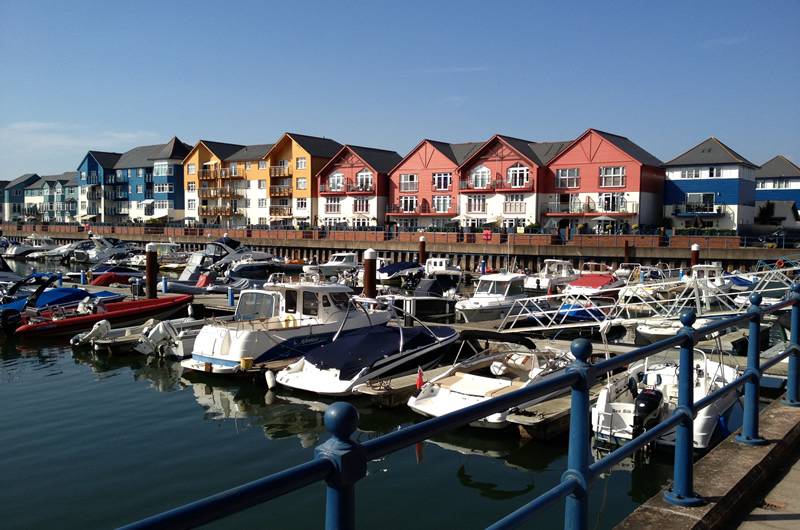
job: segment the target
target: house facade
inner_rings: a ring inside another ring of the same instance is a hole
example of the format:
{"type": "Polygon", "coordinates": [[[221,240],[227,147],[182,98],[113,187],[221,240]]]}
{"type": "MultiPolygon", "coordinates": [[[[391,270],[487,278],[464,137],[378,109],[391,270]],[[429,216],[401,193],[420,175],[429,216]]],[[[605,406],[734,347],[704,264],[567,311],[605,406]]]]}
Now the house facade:
{"type": "Polygon", "coordinates": [[[342,149],[342,145],[331,139],[287,132],[276,142],[265,156],[269,169],[269,217],[271,226],[319,226],[320,222],[318,205],[319,187],[316,176],[325,165],[342,149]]]}
{"type": "Polygon", "coordinates": [[[548,230],[552,228],[565,229],[569,227],[573,234],[582,224],[586,232],[596,232],[620,229],[636,225],[656,225],[662,218],[661,192],[664,184],[664,170],[659,159],[625,137],[590,128],[573,141],[562,147],[550,158],[539,187],[539,207],[541,214],[540,224],[548,230]]]}
{"type": "Polygon", "coordinates": [[[666,163],[666,179],[664,189],[664,216],[672,219],[674,228],[686,228],[703,227],[727,230],[737,230],[754,222],[756,189],[755,174],[758,167],[716,138],[711,137],[666,163]]]}
{"type": "Polygon", "coordinates": [[[318,210],[319,224],[330,227],[344,226],[351,227],[360,227],[377,226],[379,222],[382,224],[386,214],[386,205],[388,197],[388,173],[401,161],[401,156],[393,151],[359,146],[345,145],[319,172],[316,176],[319,191],[318,210]]]}
{"type": "Polygon", "coordinates": [[[14,179],[7,183],[2,191],[3,201],[3,221],[8,222],[19,220],[24,220],[25,214],[25,188],[41,178],[35,173],[28,173],[14,179]]]}
{"type": "Polygon", "coordinates": [[[756,187],[755,195],[756,201],[756,223],[780,224],[786,227],[797,227],[800,222],[800,167],[782,155],[778,155],[763,164],[755,173],[756,187]]]}
{"type": "Polygon", "coordinates": [[[238,182],[239,186],[230,186],[217,191],[220,193],[230,195],[232,199],[236,199],[246,223],[252,225],[269,225],[269,169],[267,161],[263,159],[271,148],[273,144],[256,144],[243,147],[224,160],[225,167],[230,175],[241,176],[243,180],[231,180],[230,183],[238,182]]]}
{"type": "Polygon", "coordinates": [[[78,215],[78,172],[66,172],[62,174],[43,176],[26,187],[24,193],[24,208],[26,217],[31,217],[43,222],[76,222],[78,215]]]}
{"type": "MultiPolygon", "coordinates": [[[[102,222],[119,222],[124,214],[110,215],[113,212],[126,207],[122,205],[127,203],[127,199],[112,199],[116,196],[122,196],[122,187],[128,183],[117,183],[116,174],[114,166],[122,155],[118,153],[98,151],[89,151],[77,168],[79,175],[79,188],[78,221],[98,220],[102,222]]],[[[125,196],[127,196],[127,187],[125,187],[125,196]]]]}
{"type": "Polygon", "coordinates": [[[405,229],[436,227],[443,227],[458,215],[459,192],[458,167],[483,144],[483,142],[449,143],[428,139],[424,139],[414,148],[388,173],[388,193],[386,213],[387,222],[394,223],[405,229]]]}
{"type": "Polygon", "coordinates": [[[206,140],[199,140],[183,160],[185,200],[185,219],[208,224],[244,224],[246,219],[244,208],[244,191],[246,184],[244,176],[230,170],[225,160],[246,146],[206,140]]]}

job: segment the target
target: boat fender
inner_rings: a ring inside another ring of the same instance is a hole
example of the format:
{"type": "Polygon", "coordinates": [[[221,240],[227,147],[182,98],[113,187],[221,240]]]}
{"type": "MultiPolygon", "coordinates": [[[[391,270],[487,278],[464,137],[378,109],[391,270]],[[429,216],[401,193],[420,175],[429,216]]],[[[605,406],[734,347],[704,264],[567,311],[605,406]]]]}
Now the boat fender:
{"type": "Polygon", "coordinates": [[[783,268],[785,264],[785,263],[782,259],[778,259],[776,262],[776,266],[779,268],[783,268]]]}
{"type": "Polygon", "coordinates": [[[295,327],[296,325],[296,319],[294,315],[288,314],[284,317],[283,326],[285,328],[295,327]]]}
{"type": "Polygon", "coordinates": [[[265,378],[268,388],[268,389],[272,390],[276,385],[277,383],[275,375],[273,371],[269,370],[268,369],[265,373],[265,378]]]}
{"type": "Polygon", "coordinates": [[[635,378],[634,377],[630,377],[627,382],[627,386],[629,391],[634,398],[636,398],[638,394],[638,384],[635,378]]]}

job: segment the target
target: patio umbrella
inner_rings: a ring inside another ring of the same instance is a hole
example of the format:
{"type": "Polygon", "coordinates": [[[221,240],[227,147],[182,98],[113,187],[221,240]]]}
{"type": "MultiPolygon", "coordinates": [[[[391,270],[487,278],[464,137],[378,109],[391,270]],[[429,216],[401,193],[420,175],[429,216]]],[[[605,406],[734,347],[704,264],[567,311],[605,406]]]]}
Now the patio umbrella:
{"type": "Polygon", "coordinates": [[[611,217],[607,216],[599,216],[591,219],[592,221],[603,222],[610,222],[615,221],[615,219],[611,217]]]}
{"type": "Polygon", "coordinates": [[[457,222],[464,221],[469,219],[467,216],[460,214],[456,216],[452,218],[451,217],[451,221],[455,221],[457,222]]]}

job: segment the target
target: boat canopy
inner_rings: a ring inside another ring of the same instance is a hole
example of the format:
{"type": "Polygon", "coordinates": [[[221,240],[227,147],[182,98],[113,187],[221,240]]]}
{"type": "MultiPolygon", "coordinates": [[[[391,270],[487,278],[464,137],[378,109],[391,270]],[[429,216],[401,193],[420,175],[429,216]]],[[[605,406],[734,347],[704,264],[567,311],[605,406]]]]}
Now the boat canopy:
{"type": "Polygon", "coordinates": [[[601,288],[617,281],[617,279],[608,274],[585,274],[570,283],[569,285],[575,287],[580,287],[601,288]]]}
{"type": "Polygon", "coordinates": [[[408,269],[419,268],[419,263],[407,261],[403,262],[390,263],[378,269],[378,272],[389,275],[392,275],[408,269]]]}

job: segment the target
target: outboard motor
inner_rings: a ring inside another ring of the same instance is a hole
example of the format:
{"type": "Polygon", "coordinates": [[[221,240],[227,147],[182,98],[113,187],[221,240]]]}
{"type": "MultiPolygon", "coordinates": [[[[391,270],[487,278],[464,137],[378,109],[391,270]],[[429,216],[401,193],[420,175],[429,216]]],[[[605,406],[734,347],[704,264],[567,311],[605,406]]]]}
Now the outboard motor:
{"type": "Polygon", "coordinates": [[[659,413],[663,399],[663,395],[661,391],[653,389],[644,389],[639,392],[634,401],[633,437],[636,437],[652,425],[658,422],[659,413]]]}

